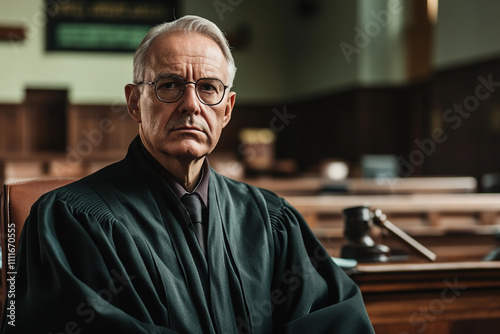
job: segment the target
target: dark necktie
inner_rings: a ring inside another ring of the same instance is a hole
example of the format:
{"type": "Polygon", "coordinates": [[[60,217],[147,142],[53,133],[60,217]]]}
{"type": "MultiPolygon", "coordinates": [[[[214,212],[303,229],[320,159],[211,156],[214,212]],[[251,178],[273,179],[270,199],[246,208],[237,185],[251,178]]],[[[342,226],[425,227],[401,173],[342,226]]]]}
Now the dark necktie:
{"type": "Polygon", "coordinates": [[[197,194],[194,193],[190,194],[186,194],[182,196],[181,201],[189,213],[191,221],[193,225],[199,244],[204,255],[205,253],[205,246],[203,229],[202,220],[202,204],[201,200],[197,194]]]}

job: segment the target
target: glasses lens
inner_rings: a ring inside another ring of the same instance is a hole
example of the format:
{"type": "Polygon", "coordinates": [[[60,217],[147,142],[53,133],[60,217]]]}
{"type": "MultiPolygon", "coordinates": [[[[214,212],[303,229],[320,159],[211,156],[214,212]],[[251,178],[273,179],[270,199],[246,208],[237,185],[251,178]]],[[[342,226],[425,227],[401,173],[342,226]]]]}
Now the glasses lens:
{"type": "Polygon", "coordinates": [[[176,102],[182,96],[185,86],[185,82],[179,78],[171,77],[165,77],[158,80],[156,87],[157,95],[159,99],[165,102],[176,102]]]}
{"type": "Polygon", "coordinates": [[[223,98],[225,90],[223,83],[217,79],[199,79],[196,85],[196,90],[198,97],[200,101],[208,105],[214,105],[219,103],[223,98]]]}

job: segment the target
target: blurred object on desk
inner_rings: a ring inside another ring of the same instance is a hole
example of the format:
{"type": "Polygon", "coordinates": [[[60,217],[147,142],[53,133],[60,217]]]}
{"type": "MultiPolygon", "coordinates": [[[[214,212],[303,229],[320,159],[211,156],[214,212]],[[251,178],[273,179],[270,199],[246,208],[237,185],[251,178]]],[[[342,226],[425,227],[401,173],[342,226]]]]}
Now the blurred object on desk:
{"type": "Polygon", "coordinates": [[[322,162],[320,166],[321,176],[328,180],[337,181],[342,181],[347,179],[349,175],[349,166],[347,162],[342,160],[333,159],[329,159],[322,162]]]}
{"type": "Polygon", "coordinates": [[[487,173],[483,175],[482,176],[480,181],[481,185],[481,191],[487,193],[500,193],[500,173],[487,173]]]}
{"type": "Polygon", "coordinates": [[[362,155],[360,163],[363,178],[374,179],[392,179],[397,178],[399,174],[398,169],[399,166],[397,158],[393,155],[362,155]]]}
{"type": "Polygon", "coordinates": [[[275,159],[275,141],[276,137],[274,132],[267,128],[246,128],[241,130],[239,134],[240,144],[238,151],[241,155],[244,162],[247,173],[252,174],[268,173],[273,171],[275,159]]]}

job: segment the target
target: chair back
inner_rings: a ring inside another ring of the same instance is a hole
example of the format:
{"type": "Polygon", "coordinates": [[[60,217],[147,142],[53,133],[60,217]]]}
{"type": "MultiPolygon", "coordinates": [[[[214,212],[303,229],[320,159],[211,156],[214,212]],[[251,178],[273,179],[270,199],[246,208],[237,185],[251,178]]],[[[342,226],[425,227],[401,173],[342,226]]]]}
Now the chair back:
{"type": "Polygon", "coordinates": [[[14,263],[15,257],[17,253],[19,239],[22,229],[30,211],[31,207],[40,196],[54,189],[75,181],[77,179],[69,178],[62,179],[58,178],[56,179],[38,179],[20,182],[5,184],[0,199],[0,221],[1,239],[0,237],[2,257],[1,255],[2,264],[1,275],[2,291],[0,311],[4,304],[8,289],[7,282],[8,272],[14,272],[14,268],[9,268],[9,262],[14,263]]]}

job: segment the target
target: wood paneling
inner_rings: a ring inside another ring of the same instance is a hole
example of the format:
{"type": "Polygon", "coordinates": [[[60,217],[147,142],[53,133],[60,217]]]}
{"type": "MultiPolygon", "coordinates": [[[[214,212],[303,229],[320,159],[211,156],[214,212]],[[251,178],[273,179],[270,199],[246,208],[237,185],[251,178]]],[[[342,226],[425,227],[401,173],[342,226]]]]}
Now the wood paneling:
{"type": "Polygon", "coordinates": [[[81,177],[105,165],[118,160],[124,156],[131,141],[138,134],[138,124],[128,116],[126,107],[122,105],[72,105],[67,103],[67,90],[28,89],[23,104],[0,104],[0,182],[46,176],[53,177],[81,177]]]}
{"type": "Polygon", "coordinates": [[[24,122],[26,127],[26,131],[23,135],[26,141],[26,152],[59,151],[65,150],[66,142],[66,120],[67,90],[31,89],[26,90],[26,91],[26,97],[23,105],[25,116],[24,122]]]}
{"type": "Polygon", "coordinates": [[[126,151],[130,143],[138,132],[138,124],[130,118],[128,114],[125,106],[115,105],[72,105],[68,107],[69,120],[68,125],[68,150],[83,156],[90,156],[102,153],[111,152],[117,153],[126,151]]]}
{"type": "MultiPolygon", "coordinates": [[[[241,129],[249,127],[271,128],[276,134],[276,155],[278,159],[292,159],[296,161],[300,172],[307,171],[325,159],[334,158],[345,160],[355,167],[364,154],[391,154],[407,160],[412,170],[403,176],[442,175],[464,176],[468,175],[479,179],[484,173],[500,172],[500,63],[500,58],[489,61],[436,72],[430,79],[405,85],[377,87],[356,87],[312,97],[266,104],[236,104],[231,121],[224,130],[216,152],[229,152],[235,155],[242,154],[238,134],[241,129]],[[453,107],[469,103],[474,110],[463,117],[454,112],[453,107]],[[433,142],[433,131],[441,129],[445,138],[441,143],[433,142]],[[283,122],[278,115],[291,116],[283,122]],[[478,85],[483,85],[479,90],[480,97],[476,97],[478,85]],[[477,108],[473,105],[475,97],[478,102],[477,108]]],[[[68,148],[90,154],[125,150],[129,142],[137,132],[137,126],[128,116],[125,106],[105,105],[68,105],[61,111],[63,95],[58,100],[56,109],[45,96],[41,103],[44,107],[37,106],[41,94],[33,91],[21,105],[0,104],[0,153],[55,150],[65,152],[68,148]],[[97,144],[89,148],[88,143],[92,141],[97,144]]]]}
{"type": "Polygon", "coordinates": [[[416,333],[443,334],[496,333],[500,324],[500,264],[496,262],[450,262],[448,263],[422,264],[386,264],[360,265],[351,272],[351,276],[361,289],[369,316],[377,333],[416,333]]]}
{"type": "Polygon", "coordinates": [[[18,152],[22,151],[23,145],[22,137],[23,129],[21,113],[21,106],[16,104],[2,104],[0,107],[0,152],[18,152]]]}

